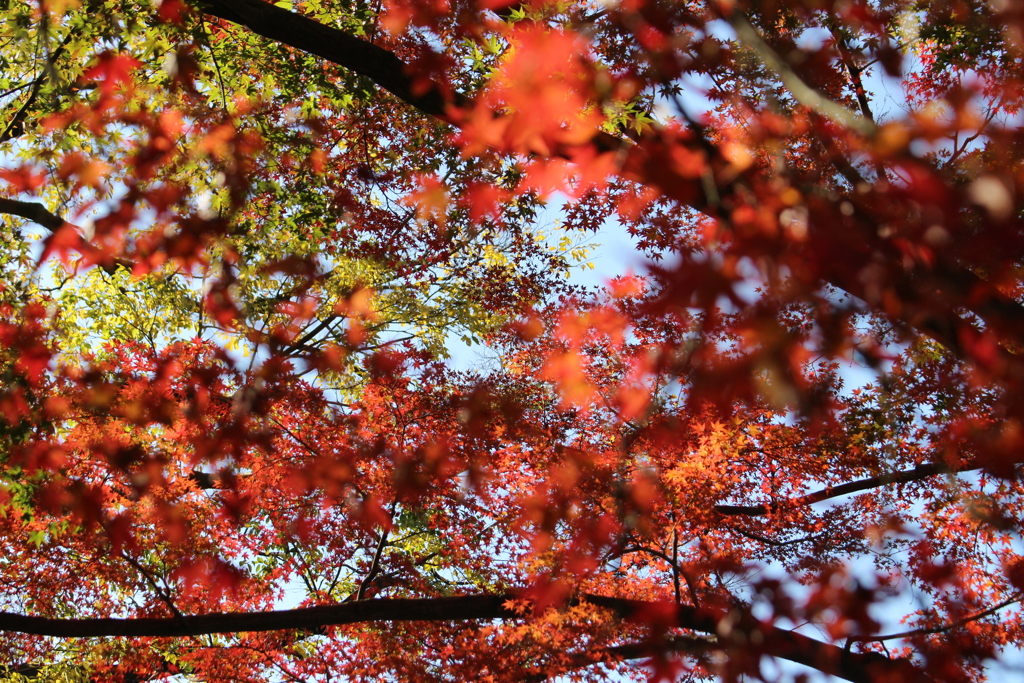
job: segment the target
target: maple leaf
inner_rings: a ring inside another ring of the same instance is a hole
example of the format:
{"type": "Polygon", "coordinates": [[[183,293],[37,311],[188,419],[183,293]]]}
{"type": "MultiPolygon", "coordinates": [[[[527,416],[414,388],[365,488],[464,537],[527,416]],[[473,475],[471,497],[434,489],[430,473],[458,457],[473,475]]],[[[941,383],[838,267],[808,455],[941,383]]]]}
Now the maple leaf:
{"type": "Polygon", "coordinates": [[[141,66],[141,62],[134,57],[128,54],[105,51],[98,56],[96,63],[83,73],[82,78],[88,81],[98,81],[101,94],[104,100],[112,98],[118,89],[131,83],[131,72],[141,66]]]}
{"type": "Polygon", "coordinates": [[[0,2],[5,27],[3,122],[7,194],[30,193],[40,204],[4,198],[0,234],[0,534],[6,552],[0,598],[25,608],[0,620],[26,665],[63,678],[146,680],[180,674],[211,681],[318,678],[425,680],[771,678],[782,660],[849,680],[979,680],[1021,640],[1020,471],[1024,440],[1024,309],[1019,48],[1024,18],[1014,3],[626,2],[384,2],[376,13],[359,3],[165,0],[141,11],[119,2],[0,2]],[[653,261],[625,278],[609,271],[587,290],[573,269],[611,229],[653,261]],[[877,68],[898,81],[906,106],[878,108],[877,68]],[[52,233],[38,243],[21,221],[37,221],[52,233]],[[466,360],[454,339],[482,349],[481,360],[466,360]]]}
{"type": "Polygon", "coordinates": [[[43,185],[46,179],[46,175],[34,167],[27,165],[22,165],[15,169],[0,169],[0,177],[12,185],[15,192],[34,192],[43,185]]]}

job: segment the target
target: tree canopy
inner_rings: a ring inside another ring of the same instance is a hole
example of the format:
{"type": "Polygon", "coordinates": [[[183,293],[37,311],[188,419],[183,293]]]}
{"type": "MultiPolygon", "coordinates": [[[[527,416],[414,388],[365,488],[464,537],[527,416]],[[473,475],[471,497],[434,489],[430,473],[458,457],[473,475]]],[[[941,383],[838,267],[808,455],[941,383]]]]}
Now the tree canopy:
{"type": "Polygon", "coordinates": [[[2,0],[0,57],[0,674],[10,680],[429,681],[781,680],[801,676],[870,682],[981,681],[1024,645],[1024,353],[1024,129],[1024,9],[1009,0],[432,0],[2,0]],[[588,289],[575,279],[606,229],[627,232],[650,265],[588,289]],[[458,346],[483,350],[473,368],[450,361],[458,346]]]}

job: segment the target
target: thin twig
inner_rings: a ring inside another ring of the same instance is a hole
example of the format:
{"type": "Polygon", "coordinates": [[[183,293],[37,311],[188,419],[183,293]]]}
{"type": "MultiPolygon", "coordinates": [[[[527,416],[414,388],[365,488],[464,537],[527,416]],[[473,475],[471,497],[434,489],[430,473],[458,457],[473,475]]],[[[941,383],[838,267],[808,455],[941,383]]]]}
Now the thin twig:
{"type": "MultiPolygon", "coordinates": [[[[358,601],[362,600],[366,589],[379,573],[380,569],[380,560],[389,535],[389,530],[386,528],[382,528],[381,535],[369,570],[366,576],[361,582],[354,598],[354,600],[358,601]]],[[[396,497],[392,504],[389,517],[393,519],[398,502],[396,497]]]]}
{"type": "Polygon", "coordinates": [[[880,642],[897,639],[903,639],[911,637],[937,634],[951,630],[991,615],[1008,606],[1021,601],[1021,595],[1016,597],[1008,599],[990,608],[945,625],[926,629],[919,629],[873,637],[867,636],[851,636],[848,642],[880,642]]]}

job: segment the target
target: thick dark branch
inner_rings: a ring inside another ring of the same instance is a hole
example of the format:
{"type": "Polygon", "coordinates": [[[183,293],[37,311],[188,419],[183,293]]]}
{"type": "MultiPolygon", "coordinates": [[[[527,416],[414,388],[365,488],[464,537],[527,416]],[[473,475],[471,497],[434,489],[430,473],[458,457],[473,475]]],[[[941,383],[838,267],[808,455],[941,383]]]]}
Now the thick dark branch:
{"type": "MultiPolygon", "coordinates": [[[[425,77],[412,78],[411,67],[392,52],[336,28],[327,26],[315,20],[260,0],[194,0],[198,7],[205,13],[246,27],[258,35],[320,57],[368,78],[403,101],[425,113],[449,123],[457,124],[462,117],[461,112],[468,111],[472,103],[469,98],[425,77]]],[[[602,151],[620,150],[627,142],[602,131],[595,131],[595,137],[589,142],[602,151]]],[[[553,154],[564,157],[568,151],[556,149],[553,154]]]]}
{"type": "Polygon", "coordinates": [[[0,613],[0,630],[61,638],[81,638],[123,636],[128,637],[173,637],[194,636],[218,633],[257,632],[280,630],[313,630],[321,627],[378,621],[442,621],[517,618],[517,614],[503,605],[517,596],[510,595],[471,595],[455,597],[378,599],[291,610],[250,613],[215,613],[191,616],[160,618],[102,618],[60,619],[0,613]]]}
{"type": "MultiPolygon", "coordinates": [[[[868,490],[892,484],[906,483],[937,475],[954,471],[945,464],[932,463],[918,466],[912,469],[878,476],[830,487],[798,497],[775,503],[751,506],[731,505],[716,505],[713,510],[723,515],[738,515],[757,516],[810,505],[815,503],[861,491],[868,490]]],[[[968,466],[955,470],[961,472],[981,468],[977,466],[968,466]]]]}
{"type": "Polygon", "coordinates": [[[392,52],[340,30],[261,0],[200,0],[197,4],[204,13],[247,27],[260,36],[313,54],[368,78],[403,101],[432,116],[445,120],[449,119],[449,107],[461,107],[462,99],[455,94],[447,95],[445,89],[429,79],[414,80],[409,74],[409,67],[392,52]]]}
{"type": "MultiPolygon", "coordinates": [[[[425,113],[457,126],[471,102],[430,79],[410,77],[410,68],[396,54],[335,28],[261,0],[192,0],[206,14],[242,25],[263,37],[318,56],[361,75],[425,113]]],[[[1005,339],[1016,339],[1024,326],[1024,308],[968,269],[954,265],[951,272],[941,272],[946,266],[935,268],[951,291],[938,292],[930,284],[914,283],[913,273],[898,283],[908,304],[925,304],[934,300],[951,300],[951,305],[932,318],[918,317],[908,322],[964,360],[972,356],[960,337],[966,323],[953,309],[956,304],[971,309],[1005,339]]],[[[733,202],[732,188],[722,185],[717,173],[710,187],[701,187],[700,180],[674,172],[670,148],[683,140],[671,141],[655,130],[634,145],[607,133],[596,131],[591,143],[601,151],[628,151],[622,171],[624,176],[662,191],[666,196],[702,212],[718,215],[721,208],[733,202]]],[[[858,221],[846,242],[836,243],[831,223],[820,226],[812,222],[811,237],[821,239],[843,253],[837,263],[845,263],[820,274],[823,280],[875,306],[882,304],[863,279],[863,268],[879,257],[886,261],[901,258],[891,244],[877,235],[877,225],[869,221],[858,221]]],[[[802,83],[785,63],[772,64],[813,108],[860,131],[874,127],[869,119],[855,115],[802,83]]],[[[999,356],[1009,373],[1024,377],[1024,360],[1002,349],[999,356]]],[[[760,39],[746,20],[737,15],[734,22],[758,48],[760,39]]],[[[572,157],[572,149],[551,149],[552,155],[572,157]]],[[[700,150],[700,140],[688,140],[694,151],[700,150]]],[[[721,160],[717,154],[706,161],[714,167],[721,160]]]]}
{"type": "MultiPolygon", "coordinates": [[[[16,215],[31,221],[52,232],[56,232],[65,225],[79,233],[78,239],[84,241],[78,228],[68,223],[62,218],[52,213],[39,203],[27,202],[5,198],[0,198],[0,214],[16,215]]],[[[119,266],[131,271],[135,263],[125,258],[108,258],[97,264],[103,270],[109,274],[113,274],[119,266]]]]}
{"type": "Polygon", "coordinates": [[[63,219],[49,211],[41,204],[10,199],[0,198],[0,214],[7,214],[14,215],[24,218],[52,231],[58,230],[65,222],[63,219]]]}
{"type": "Polygon", "coordinates": [[[832,164],[835,168],[849,184],[851,188],[857,188],[867,181],[849,160],[833,139],[829,136],[820,134],[815,136],[832,164]]]}
{"type": "MultiPolygon", "coordinates": [[[[822,642],[795,632],[784,630],[761,622],[749,615],[734,612],[726,613],[677,604],[675,610],[677,627],[717,635],[723,650],[731,649],[734,655],[741,654],[754,657],[764,654],[802,664],[846,680],[867,683],[880,680],[898,680],[904,683],[923,682],[932,680],[906,660],[892,660],[878,653],[853,653],[831,644],[822,642]]],[[[655,609],[662,606],[658,603],[592,595],[585,595],[586,601],[611,610],[619,617],[640,622],[655,609]]]]}
{"type": "MultiPolygon", "coordinates": [[[[251,613],[216,613],[184,617],[123,619],[115,618],[60,619],[0,613],[0,630],[60,638],[122,637],[178,637],[210,634],[283,630],[314,631],[324,627],[380,621],[397,622],[519,619],[523,616],[507,605],[520,597],[514,594],[480,594],[454,597],[374,599],[293,610],[251,613]]],[[[845,652],[840,647],[762,623],[748,616],[704,610],[688,606],[584,594],[571,603],[584,601],[609,610],[621,618],[643,624],[655,618],[661,621],[674,611],[674,627],[716,635],[724,649],[750,648],[750,643],[758,643],[758,652],[803,664],[848,680],[868,682],[884,676],[907,683],[929,680],[905,660],[890,660],[878,654],[845,652]]]]}

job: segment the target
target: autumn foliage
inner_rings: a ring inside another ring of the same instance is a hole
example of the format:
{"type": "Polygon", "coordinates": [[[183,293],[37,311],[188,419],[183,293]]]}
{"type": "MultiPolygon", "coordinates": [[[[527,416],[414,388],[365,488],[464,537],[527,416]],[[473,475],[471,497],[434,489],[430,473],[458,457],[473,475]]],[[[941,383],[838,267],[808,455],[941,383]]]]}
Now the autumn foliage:
{"type": "Polygon", "coordinates": [[[30,0],[0,3],[0,671],[5,680],[381,681],[826,680],[886,682],[987,680],[1024,645],[1024,222],[1024,10],[1009,0],[627,0],[588,2],[461,0],[30,0]],[[627,234],[649,263],[584,287],[577,273],[609,263],[598,245],[609,232],[627,234]]]}

